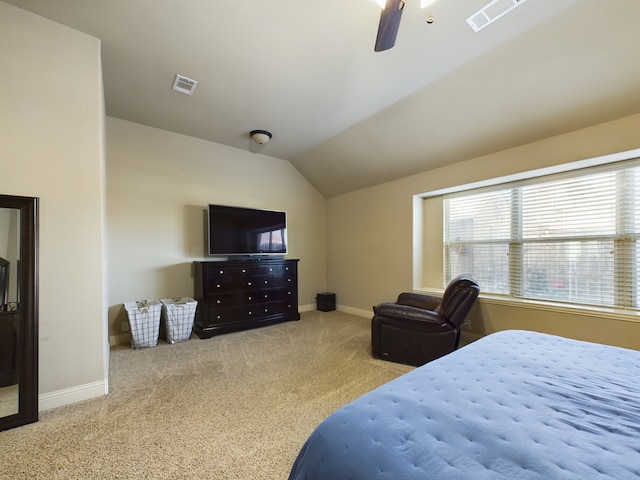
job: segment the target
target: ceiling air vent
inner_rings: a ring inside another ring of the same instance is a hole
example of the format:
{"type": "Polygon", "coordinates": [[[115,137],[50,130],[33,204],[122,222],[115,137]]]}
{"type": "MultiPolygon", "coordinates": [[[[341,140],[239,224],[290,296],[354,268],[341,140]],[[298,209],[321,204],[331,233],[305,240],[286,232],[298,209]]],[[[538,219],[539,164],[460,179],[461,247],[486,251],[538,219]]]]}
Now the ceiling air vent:
{"type": "Polygon", "coordinates": [[[194,80],[178,74],[175,79],[173,86],[173,90],[187,95],[193,95],[194,91],[197,86],[198,82],[194,80]]]}
{"type": "Polygon", "coordinates": [[[475,32],[478,32],[525,2],[527,0],[494,0],[465,20],[475,32]]]}

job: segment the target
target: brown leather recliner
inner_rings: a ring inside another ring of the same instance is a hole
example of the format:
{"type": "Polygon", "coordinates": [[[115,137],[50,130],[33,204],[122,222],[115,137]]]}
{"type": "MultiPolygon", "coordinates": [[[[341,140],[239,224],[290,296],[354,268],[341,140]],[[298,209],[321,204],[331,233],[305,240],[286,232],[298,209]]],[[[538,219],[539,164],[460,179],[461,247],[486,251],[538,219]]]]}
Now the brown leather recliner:
{"type": "Polygon", "coordinates": [[[458,348],[461,328],[470,309],[478,296],[480,289],[474,277],[468,274],[461,274],[453,279],[446,288],[442,298],[423,294],[401,293],[395,303],[383,303],[373,307],[374,315],[372,322],[372,354],[376,358],[417,366],[421,365],[451,352],[458,348]]]}

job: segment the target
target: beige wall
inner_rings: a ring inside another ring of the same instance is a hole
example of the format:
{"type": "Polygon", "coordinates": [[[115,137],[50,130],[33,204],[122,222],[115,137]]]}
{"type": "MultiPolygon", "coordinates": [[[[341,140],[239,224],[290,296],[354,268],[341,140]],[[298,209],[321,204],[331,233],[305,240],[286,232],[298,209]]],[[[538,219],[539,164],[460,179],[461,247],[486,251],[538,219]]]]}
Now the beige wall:
{"type": "Polygon", "coordinates": [[[204,211],[209,203],[216,203],[286,211],[288,220],[289,258],[299,258],[299,303],[302,309],[314,308],[314,293],[326,290],[326,200],[289,162],[108,117],[107,122],[107,189],[109,245],[109,329],[112,343],[129,342],[129,334],[123,334],[122,326],[128,321],[122,303],[135,300],[193,296],[192,261],[205,259],[204,211]]]}
{"type": "Polygon", "coordinates": [[[101,74],[100,41],[0,2],[0,133],[0,167],[2,171],[2,194],[40,197],[39,290],[39,374],[40,410],[107,393],[108,348],[106,326],[104,247],[104,115],[101,74]]]}
{"type": "MultiPolygon", "coordinates": [[[[442,258],[439,252],[431,256],[414,246],[413,211],[414,196],[422,193],[555,165],[639,148],[640,114],[489,155],[369,188],[328,199],[328,288],[336,293],[342,309],[369,316],[373,304],[394,299],[400,291],[410,291],[417,285],[413,279],[425,278],[432,282],[438,282],[442,266],[442,258]],[[418,270],[424,264],[427,272],[414,272],[414,256],[418,270]]],[[[482,301],[471,314],[472,333],[480,335],[508,328],[523,328],[570,336],[593,341],[600,341],[640,349],[640,322],[610,317],[604,314],[600,317],[493,303],[482,301]]],[[[442,287],[435,283],[428,287],[442,287]]]]}

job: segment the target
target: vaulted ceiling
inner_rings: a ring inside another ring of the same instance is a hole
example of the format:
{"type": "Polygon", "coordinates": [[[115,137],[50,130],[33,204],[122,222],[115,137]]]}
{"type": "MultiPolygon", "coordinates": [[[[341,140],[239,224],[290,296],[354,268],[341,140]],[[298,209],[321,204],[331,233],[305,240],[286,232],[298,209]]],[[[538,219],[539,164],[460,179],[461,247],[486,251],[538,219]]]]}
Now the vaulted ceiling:
{"type": "Polygon", "coordinates": [[[288,160],[328,197],[640,112],[640,63],[638,59],[640,0],[529,0],[477,34],[464,21],[490,0],[436,0],[431,7],[421,10],[419,0],[407,0],[395,48],[381,53],[373,50],[381,9],[371,0],[323,0],[317,1],[263,0],[3,0],[14,5],[101,39],[106,109],[110,116],[288,160]],[[199,81],[193,96],[178,94],[171,89],[176,73],[199,81]],[[248,138],[251,129],[265,129],[273,132],[273,140],[259,148],[248,138]],[[431,25],[424,21],[430,14],[436,19],[431,25]]]}

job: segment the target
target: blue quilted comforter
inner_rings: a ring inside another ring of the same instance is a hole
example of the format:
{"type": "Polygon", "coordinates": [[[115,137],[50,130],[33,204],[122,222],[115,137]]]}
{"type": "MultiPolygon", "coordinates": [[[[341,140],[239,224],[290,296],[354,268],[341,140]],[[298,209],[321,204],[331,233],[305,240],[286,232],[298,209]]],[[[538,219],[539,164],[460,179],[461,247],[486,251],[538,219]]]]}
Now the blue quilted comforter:
{"type": "Polygon", "coordinates": [[[525,331],[504,331],[486,337],[453,353],[416,369],[363,396],[334,413],[316,428],[303,447],[292,468],[289,480],[390,480],[577,479],[582,480],[613,479],[617,480],[640,479],[640,352],[525,331]]]}

